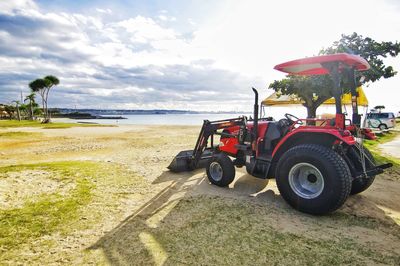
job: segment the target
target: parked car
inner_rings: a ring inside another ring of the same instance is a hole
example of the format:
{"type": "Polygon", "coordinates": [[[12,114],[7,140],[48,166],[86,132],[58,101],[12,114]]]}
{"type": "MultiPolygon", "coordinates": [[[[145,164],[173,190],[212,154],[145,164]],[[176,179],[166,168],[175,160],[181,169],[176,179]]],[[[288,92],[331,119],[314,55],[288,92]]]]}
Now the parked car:
{"type": "Polygon", "coordinates": [[[394,128],[396,124],[395,117],[394,113],[388,112],[382,112],[380,113],[368,113],[366,119],[366,121],[367,127],[372,128],[379,128],[380,130],[384,130],[390,128],[394,128]]]}

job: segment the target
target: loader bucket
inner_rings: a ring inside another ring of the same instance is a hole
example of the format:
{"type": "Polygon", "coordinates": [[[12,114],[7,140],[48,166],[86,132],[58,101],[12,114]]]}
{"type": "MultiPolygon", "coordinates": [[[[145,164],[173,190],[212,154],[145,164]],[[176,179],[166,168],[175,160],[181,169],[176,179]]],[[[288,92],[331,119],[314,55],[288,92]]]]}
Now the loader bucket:
{"type": "Polygon", "coordinates": [[[179,172],[190,171],[194,169],[191,169],[191,164],[193,152],[193,150],[185,150],[187,151],[182,151],[178,153],[168,167],[169,170],[173,172],[179,172]]]}
{"type": "Polygon", "coordinates": [[[201,157],[199,161],[195,163],[193,158],[193,150],[185,150],[187,151],[182,151],[178,153],[170,164],[167,168],[171,171],[173,172],[177,172],[192,171],[192,170],[205,167],[207,162],[212,156],[212,151],[206,150],[203,152],[201,157]]]}

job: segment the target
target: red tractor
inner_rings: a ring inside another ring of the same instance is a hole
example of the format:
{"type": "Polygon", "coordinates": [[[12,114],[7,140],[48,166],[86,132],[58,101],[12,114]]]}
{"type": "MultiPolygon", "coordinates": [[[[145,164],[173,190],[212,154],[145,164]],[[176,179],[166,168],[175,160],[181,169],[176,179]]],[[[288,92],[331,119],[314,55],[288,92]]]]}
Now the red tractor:
{"type": "Polygon", "coordinates": [[[333,93],[336,104],[336,119],[301,119],[291,114],[284,114],[285,118],[277,121],[267,118],[259,118],[258,91],[253,88],[255,95],[254,118],[249,120],[245,117],[215,121],[205,120],[194,149],[180,152],[167,168],[174,172],[188,171],[205,166],[208,178],[211,183],[223,187],[227,186],[235,179],[235,167],[245,167],[249,174],[258,178],[266,179],[275,178],[281,195],[294,209],[311,214],[326,214],[340,208],[349,195],[359,193],[367,189],[372,183],[376,175],[383,173],[383,169],[391,167],[390,163],[377,166],[372,155],[362,144],[363,133],[360,129],[361,116],[358,114],[355,72],[369,69],[369,62],[358,56],[343,53],[339,54],[319,56],[290,61],[274,67],[278,70],[295,75],[330,75],[334,84],[333,93]],[[351,86],[353,115],[351,120],[347,120],[342,112],[341,97],[343,93],[340,84],[344,75],[355,80],[351,86]],[[214,146],[214,135],[220,135],[219,144],[214,146]]]}

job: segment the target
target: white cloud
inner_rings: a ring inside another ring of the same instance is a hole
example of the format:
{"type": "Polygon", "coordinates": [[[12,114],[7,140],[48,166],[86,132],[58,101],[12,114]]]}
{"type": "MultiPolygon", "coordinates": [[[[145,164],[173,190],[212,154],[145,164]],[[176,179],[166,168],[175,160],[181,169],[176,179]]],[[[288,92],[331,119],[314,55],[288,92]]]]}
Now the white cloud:
{"type": "Polygon", "coordinates": [[[159,15],[158,18],[163,21],[169,21],[173,22],[171,21],[176,21],[176,17],[169,16],[163,15],[159,15]]]}
{"type": "Polygon", "coordinates": [[[127,32],[132,33],[132,38],[131,36],[132,41],[137,42],[146,42],[155,40],[172,39],[176,39],[178,35],[174,30],[170,29],[164,28],[157,24],[153,19],[140,16],[135,17],[137,18],[133,18],[116,23],[116,26],[120,27],[126,30],[127,32]]]}
{"type": "Polygon", "coordinates": [[[112,10],[107,8],[107,9],[96,8],[95,10],[100,13],[105,14],[112,14],[112,10]]]}

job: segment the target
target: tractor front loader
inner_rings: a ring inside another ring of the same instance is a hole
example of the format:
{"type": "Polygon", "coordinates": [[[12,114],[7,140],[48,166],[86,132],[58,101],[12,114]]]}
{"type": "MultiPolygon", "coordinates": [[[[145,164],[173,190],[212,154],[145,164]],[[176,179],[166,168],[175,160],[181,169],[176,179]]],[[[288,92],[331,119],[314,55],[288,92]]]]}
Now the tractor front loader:
{"type": "Polygon", "coordinates": [[[221,132],[221,130],[235,126],[246,128],[246,117],[240,117],[238,118],[229,119],[214,121],[204,120],[203,125],[201,129],[195,146],[193,150],[187,150],[179,152],[168,167],[169,171],[176,172],[190,171],[199,168],[203,168],[208,161],[210,160],[217,149],[217,146],[214,146],[214,135],[219,135],[222,137],[236,138],[236,136],[225,132],[221,132]]]}

